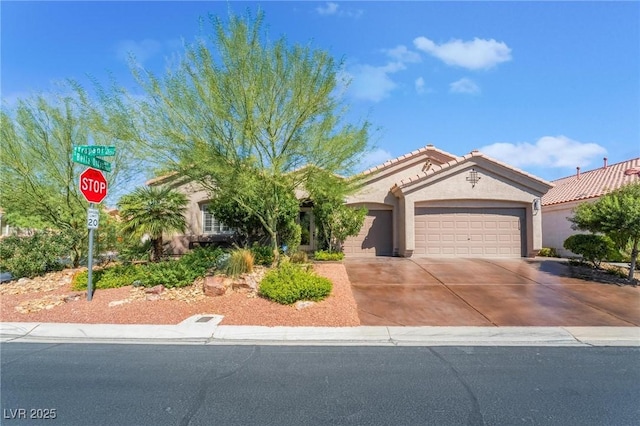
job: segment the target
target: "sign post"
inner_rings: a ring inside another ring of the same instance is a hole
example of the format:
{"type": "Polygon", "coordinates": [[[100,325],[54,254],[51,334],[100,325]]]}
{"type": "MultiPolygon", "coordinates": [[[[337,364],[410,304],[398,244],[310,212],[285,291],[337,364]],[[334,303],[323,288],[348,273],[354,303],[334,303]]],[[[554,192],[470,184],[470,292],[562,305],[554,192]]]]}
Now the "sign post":
{"type": "Polygon", "coordinates": [[[103,146],[87,145],[85,146],[75,146],[73,152],[73,161],[90,167],[80,174],[79,188],[86,200],[90,203],[87,213],[87,227],[89,231],[88,266],[87,300],[91,302],[93,293],[92,271],[93,267],[93,258],[94,230],[98,228],[99,220],[99,210],[95,208],[95,204],[101,203],[107,195],[108,187],[107,182],[102,171],[111,172],[111,164],[97,156],[115,156],[115,146],[103,146]]]}

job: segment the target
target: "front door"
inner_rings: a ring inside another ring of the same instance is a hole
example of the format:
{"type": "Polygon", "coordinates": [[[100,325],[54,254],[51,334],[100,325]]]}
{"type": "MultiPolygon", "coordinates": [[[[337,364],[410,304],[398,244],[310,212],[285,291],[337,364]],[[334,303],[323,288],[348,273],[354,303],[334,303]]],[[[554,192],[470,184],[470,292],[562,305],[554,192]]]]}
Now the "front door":
{"type": "Polygon", "coordinates": [[[310,252],[315,250],[315,227],[313,213],[310,208],[302,208],[299,214],[299,223],[301,227],[301,239],[300,250],[310,252]]]}

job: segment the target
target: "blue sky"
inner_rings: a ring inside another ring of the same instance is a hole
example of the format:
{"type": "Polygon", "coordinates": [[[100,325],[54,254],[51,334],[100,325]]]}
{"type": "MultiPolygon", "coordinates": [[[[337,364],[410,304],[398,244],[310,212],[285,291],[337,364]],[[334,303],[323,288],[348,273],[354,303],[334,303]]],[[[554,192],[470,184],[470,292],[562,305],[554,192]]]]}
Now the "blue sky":
{"type": "Polygon", "coordinates": [[[640,156],[640,2],[168,2],[1,2],[1,90],[3,101],[10,106],[19,98],[57,88],[55,83],[70,77],[90,86],[88,75],[105,84],[111,74],[125,87],[134,88],[126,60],[129,51],[146,67],[160,73],[172,57],[181,52],[182,41],[191,42],[201,33],[199,18],[212,14],[225,17],[229,8],[237,14],[262,8],[271,39],[284,35],[290,43],[310,43],[345,61],[344,71],[353,78],[345,100],[351,107],[349,120],[368,119],[376,130],[370,142],[377,147],[362,163],[373,165],[430,144],[459,156],[476,149],[550,181],[574,173],[576,165],[585,170],[601,166],[604,156],[611,164],[640,156]]]}

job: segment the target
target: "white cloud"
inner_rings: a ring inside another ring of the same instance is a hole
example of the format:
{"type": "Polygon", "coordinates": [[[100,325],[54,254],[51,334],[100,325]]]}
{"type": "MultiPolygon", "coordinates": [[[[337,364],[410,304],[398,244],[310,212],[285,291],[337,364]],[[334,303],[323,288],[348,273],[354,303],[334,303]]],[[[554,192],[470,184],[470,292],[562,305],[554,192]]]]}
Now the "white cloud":
{"type": "Polygon", "coordinates": [[[316,8],[315,11],[320,15],[324,16],[328,16],[333,15],[341,17],[358,18],[362,16],[364,10],[358,9],[345,9],[340,7],[337,3],[331,2],[326,2],[324,7],[321,6],[316,8]]]}
{"type": "Polygon", "coordinates": [[[125,40],[118,42],[115,48],[117,57],[124,62],[128,62],[130,55],[133,55],[138,63],[142,64],[149,59],[162,51],[163,44],[157,40],[151,39],[145,39],[141,41],[125,40]]]}
{"type": "Polygon", "coordinates": [[[383,49],[383,52],[387,54],[391,58],[396,61],[404,63],[416,63],[421,61],[420,55],[416,52],[410,51],[405,45],[399,45],[392,49],[383,49]]]}
{"type": "Polygon", "coordinates": [[[377,102],[387,97],[397,86],[395,82],[391,79],[389,75],[405,68],[404,64],[400,62],[392,62],[382,66],[374,66],[365,64],[353,66],[347,73],[351,78],[351,85],[349,88],[350,93],[357,99],[372,101],[377,102]]]}
{"type": "Polygon", "coordinates": [[[358,167],[357,166],[358,171],[363,171],[375,166],[379,165],[393,158],[390,152],[380,148],[374,150],[367,153],[360,161],[358,167]]]}
{"type": "Polygon", "coordinates": [[[418,94],[422,94],[425,93],[425,82],[423,78],[421,77],[420,77],[416,79],[414,85],[415,85],[415,89],[418,94]]]}
{"type": "Polygon", "coordinates": [[[434,56],[449,65],[457,66],[473,70],[480,69],[489,69],[500,63],[511,60],[511,49],[503,42],[498,42],[493,39],[488,40],[476,38],[472,41],[452,40],[446,43],[439,45],[425,37],[420,37],[414,38],[414,46],[418,49],[434,56]]]}
{"type": "Polygon", "coordinates": [[[471,94],[480,94],[480,88],[475,82],[468,78],[462,78],[454,82],[450,83],[450,92],[454,93],[471,94]]]}
{"type": "Polygon", "coordinates": [[[520,143],[496,143],[480,148],[480,151],[492,157],[517,167],[538,166],[557,168],[574,167],[579,166],[584,167],[589,165],[595,158],[603,155],[607,152],[605,148],[595,143],[585,143],[573,140],[564,136],[546,136],[541,138],[534,144],[526,142],[520,143]]]}
{"type": "Polygon", "coordinates": [[[325,7],[320,6],[315,9],[320,15],[332,15],[337,13],[338,11],[339,5],[335,3],[331,2],[327,2],[325,6],[325,7]]]}

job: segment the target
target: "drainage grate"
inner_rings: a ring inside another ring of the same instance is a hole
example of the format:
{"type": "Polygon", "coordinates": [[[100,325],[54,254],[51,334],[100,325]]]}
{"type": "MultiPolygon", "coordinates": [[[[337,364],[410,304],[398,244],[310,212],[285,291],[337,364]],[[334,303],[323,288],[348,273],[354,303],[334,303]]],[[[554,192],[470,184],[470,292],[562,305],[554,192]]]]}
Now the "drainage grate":
{"type": "Polygon", "coordinates": [[[214,318],[210,316],[204,316],[202,318],[201,316],[198,320],[194,321],[198,323],[203,323],[208,322],[214,318]]]}

